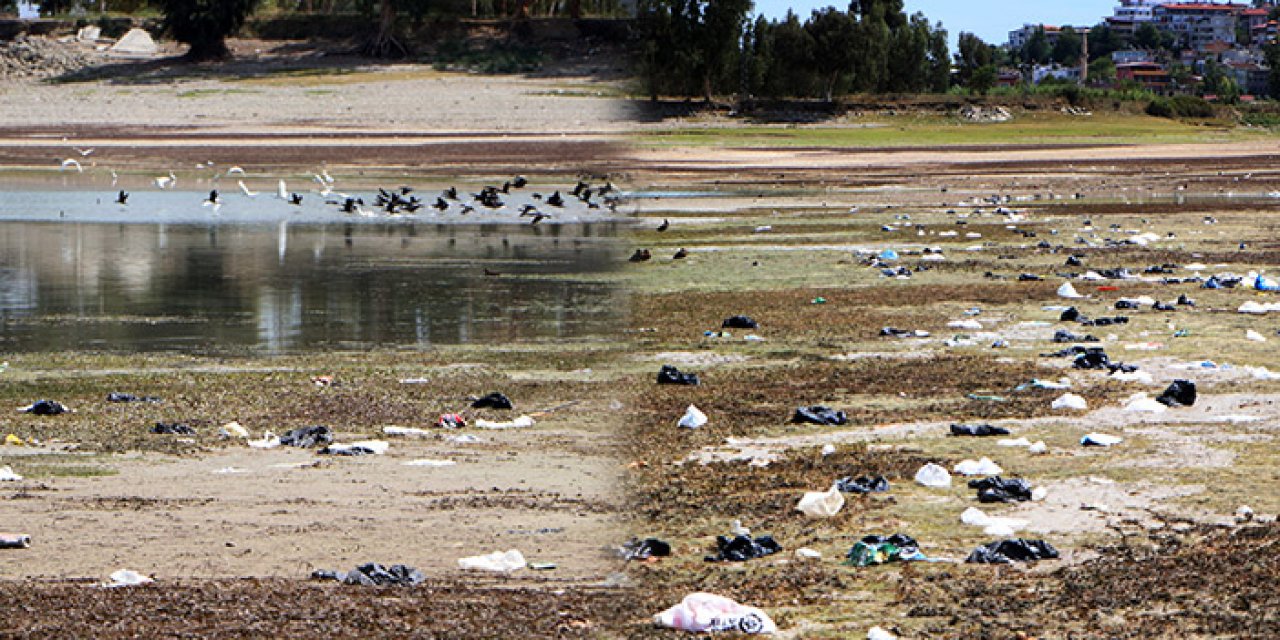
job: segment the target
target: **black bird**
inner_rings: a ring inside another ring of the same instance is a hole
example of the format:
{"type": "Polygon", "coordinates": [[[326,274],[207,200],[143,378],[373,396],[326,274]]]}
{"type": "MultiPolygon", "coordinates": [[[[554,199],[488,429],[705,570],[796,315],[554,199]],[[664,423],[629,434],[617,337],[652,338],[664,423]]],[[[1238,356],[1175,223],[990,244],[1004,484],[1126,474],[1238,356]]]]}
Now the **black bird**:
{"type": "Polygon", "coordinates": [[[509,181],[504,183],[500,191],[505,194],[509,194],[512,186],[509,181]]]}
{"type": "Polygon", "coordinates": [[[673,260],[680,260],[686,258],[688,255],[687,249],[681,248],[673,256],[673,260]]]}
{"type": "Polygon", "coordinates": [[[289,204],[296,206],[301,206],[303,200],[303,196],[297,193],[291,193],[289,200],[289,204]]]}
{"type": "Polygon", "coordinates": [[[468,204],[462,204],[461,215],[465,215],[471,213],[475,211],[474,207],[468,204]]]}
{"type": "Polygon", "coordinates": [[[343,204],[341,211],[345,213],[354,213],[358,211],[357,200],[353,198],[347,198],[343,204]]]}
{"type": "Polygon", "coordinates": [[[443,197],[453,200],[458,200],[458,193],[456,187],[450,187],[443,192],[443,197]]]}
{"type": "Polygon", "coordinates": [[[582,191],[579,195],[580,200],[584,202],[589,202],[593,194],[593,189],[587,188],[582,191]]]}
{"type": "Polygon", "coordinates": [[[576,196],[580,196],[582,192],[588,188],[589,184],[583,181],[578,181],[571,193],[571,195],[576,196]]]}
{"type": "Polygon", "coordinates": [[[406,186],[401,186],[400,191],[401,195],[408,195],[414,191],[414,189],[410,187],[406,186]]]}
{"type": "Polygon", "coordinates": [[[485,268],[483,270],[483,274],[488,277],[497,277],[501,275],[501,273],[485,268]]]}
{"type": "Polygon", "coordinates": [[[564,201],[558,190],[546,199],[547,204],[557,207],[564,207],[564,201]]]}
{"type": "Polygon", "coordinates": [[[116,203],[122,205],[126,205],[130,194],[125,191],[121,190],[117,196],[116,203]]]}
{"type": "Polygon", "coordinates": [[[436,202],[433,206],[440,211],[444,211],[448,209],[449,205],[444,198],[438,197],[436,202]]]}
{"type": "Polygon", "coordinates": [[[538,200],[542,200],[543,198],[542,194],[538,193],[534,193],[532,196],[533,199],[538,200]]]}
{"type": "Polygon", "coordinates": [[[512,182],[512,187],[519,189],[524,187],[528,184],[528,180],[523,176],[516,176],[512,182]]]}
{"type": "Polygon", "coordinates": [[[630,262],[641,262],[650,260],[652,256],[650,251],[647,249],[637,249],[633,255],[629,259],[630,262]]]}
{"type": "Polygon", "coordinates": [[[219,204],[219,194],[218,190],[214,189],[210,193],[206,202],[210,204],[219,204]]]}
{"type": "Polygon", "coordinates": [[[670,224],[668,219],[664,219],[662,223],[655,229],[659,232],[665,232],[669,228],[670,224]]]}
{"type": "Polygon", "coordinates": [[[550,218],[551,216],[547,214],[536,212],[533,216],[531,221],[531,225],[535,225],[539,224],[542,220],[550,218]]]}
{"type": "Polygon", "coordinates": [[[526,216],[533,215],[539,213],[537,207],[531,204],[525,204],[521,209],[520,216],[526,216]]]}

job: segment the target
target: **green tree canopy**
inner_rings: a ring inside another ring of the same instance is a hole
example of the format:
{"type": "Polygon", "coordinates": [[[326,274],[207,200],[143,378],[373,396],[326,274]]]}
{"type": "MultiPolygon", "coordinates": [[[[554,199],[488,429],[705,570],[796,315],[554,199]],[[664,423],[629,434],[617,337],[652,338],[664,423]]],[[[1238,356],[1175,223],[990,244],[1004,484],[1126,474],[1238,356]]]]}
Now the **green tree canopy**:
{"type": "Polygon", "coordinates": [[[162,26],[175,40],[190,45],[187,57],[193,60],[214,60],[229,57],[229,50],[226,45],[226,38],[235,33],[254,9],[258,0],[158,0],[164,16],[162,26]]]}

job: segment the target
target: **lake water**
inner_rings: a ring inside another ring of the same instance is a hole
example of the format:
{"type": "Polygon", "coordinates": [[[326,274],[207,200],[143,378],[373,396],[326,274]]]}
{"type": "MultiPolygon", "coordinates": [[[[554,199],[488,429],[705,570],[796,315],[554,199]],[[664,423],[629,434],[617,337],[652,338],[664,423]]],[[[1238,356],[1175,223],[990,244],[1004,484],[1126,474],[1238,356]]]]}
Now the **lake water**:
{"type": "Polygon", "coordinates": [[[79,350],[270,354],[316,350],[569,339],[603,335],[618,318],[613,287],[592,276],[612,267],[619,253],[614,240],[621,228],[617,222],[554,225],[444,224],[411,221],[363,222],[297,222],[286,218],[267,222],[104,222],[0,219],[0,352],[79,350]]]}

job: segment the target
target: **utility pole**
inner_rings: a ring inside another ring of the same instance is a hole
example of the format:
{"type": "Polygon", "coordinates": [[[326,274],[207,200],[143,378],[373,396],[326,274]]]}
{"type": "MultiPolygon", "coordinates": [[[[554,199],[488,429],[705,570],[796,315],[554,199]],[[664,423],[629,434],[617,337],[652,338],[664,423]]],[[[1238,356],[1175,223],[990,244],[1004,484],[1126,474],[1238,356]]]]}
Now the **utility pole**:
{"type": "Polygon", "coordinates": [[[1089,42],[1088,44],[1089,29],[1082,29],[1082,50],[1080,58],[1080,86],[1087,86],[1088,77],[1089,55],[1089,42]]]}

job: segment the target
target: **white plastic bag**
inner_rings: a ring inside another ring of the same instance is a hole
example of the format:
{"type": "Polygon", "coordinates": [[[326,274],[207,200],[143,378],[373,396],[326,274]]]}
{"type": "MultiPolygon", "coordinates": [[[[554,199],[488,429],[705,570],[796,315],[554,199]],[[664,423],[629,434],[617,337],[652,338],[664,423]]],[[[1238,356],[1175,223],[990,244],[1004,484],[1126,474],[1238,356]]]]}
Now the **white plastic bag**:
{"type": "Polygon", "coordinates": [[[694,405],[689,405],[684,415],[677,423],[680,428],[696,429],[706,425],[708,420],[706,415],[694,405]]]}
{"type": "Polygon", "coordinates": [[[383,429],[384,434],[390,436],[417,437],[428,437],[432,435],[430,431],[418,428],[395,426],[385,426],[383,429]]]}
{"type": "Polygon", "coordinates": [[[837,515],[846,502],[843,494],[839,491],[838,484],[834,484],[827,492],[806,492],[798,504],[797,509],[811,517],[831,517],[837,515]]]}
{"type": "Polygon", "coordinates": [[[460,558],[458,562],[460,568],[464,570],[472,570],[508,573],[524,568],[527,564],[526,560],[519,550],[513,549],[506,552],[495,552],[490,554],[460,558]]]}
{"type": "Polygon", "coordinates": [[[959,474],[967,476],[977,476],[982,475],[989,476],[1000,475],[1003,471],[1001,467],[988,458],[984,457],[977,461],[971,460],[965,460],[955,466],[954,471],[959,474]]]}
{"type": "Polygon", "coordinates": [[[1078,293],[1070,282],[1067,282],[1062,284],[1056,292],[1059,297],[1072,299],[1082,298],[1085,297],[1078,293]]]}
{"type": "Polygon", "coordinates": [[[951,486],[951,475],[945,468],[933,463],[928,463],[919,470],[914,478],[916,482],[924,486],[934,488],[947,488],[951,486]]]}
{"type": "Polygon", "coordinates": [[[1136,394],[1130,398],[1124,409],[1125,411],[1130,412],[1163,413],[1167,411],[1168,407],[1145,394],[1136,394]]]}
{"type": "Polygon", "coordinates": [[[531,416],[523,415],[513,420],[505,422],[498,422],[479,419],[475,421],[476,428],[495,430],[527,428],[533,427],[536,423],[531,416]]]}
{"type": "Polygon", "coordinates": [[[19,481],[23,480],[23,477],[12,470],[11,466],[0,467],[0,481],[19,481]]]}
{"type": "Polygon", "coordinates": [[[105,586],[112,587],[120,587],[133,586],[155,582],[149,577],[132,570],[123,569],[112,573],[109,577],[111,581],[105,586]]]}
{"type": "Polygon", "coordinates": [[[654,619],[656,625],[691,632],[713,632],[734,631],[746,634],[775,634],[778,628],[768,615],[758,608],[742,605],[731,599],[711,593],[692,593],[684,598],[682,602],[656,615],[654,619]]]}
{"type": "Polygon", "coordinates": [[[1053,401],[1050,408],[1057,410],[1087,410],[1087,401],[1079,395],[1068,393],[1053,401]]]}

